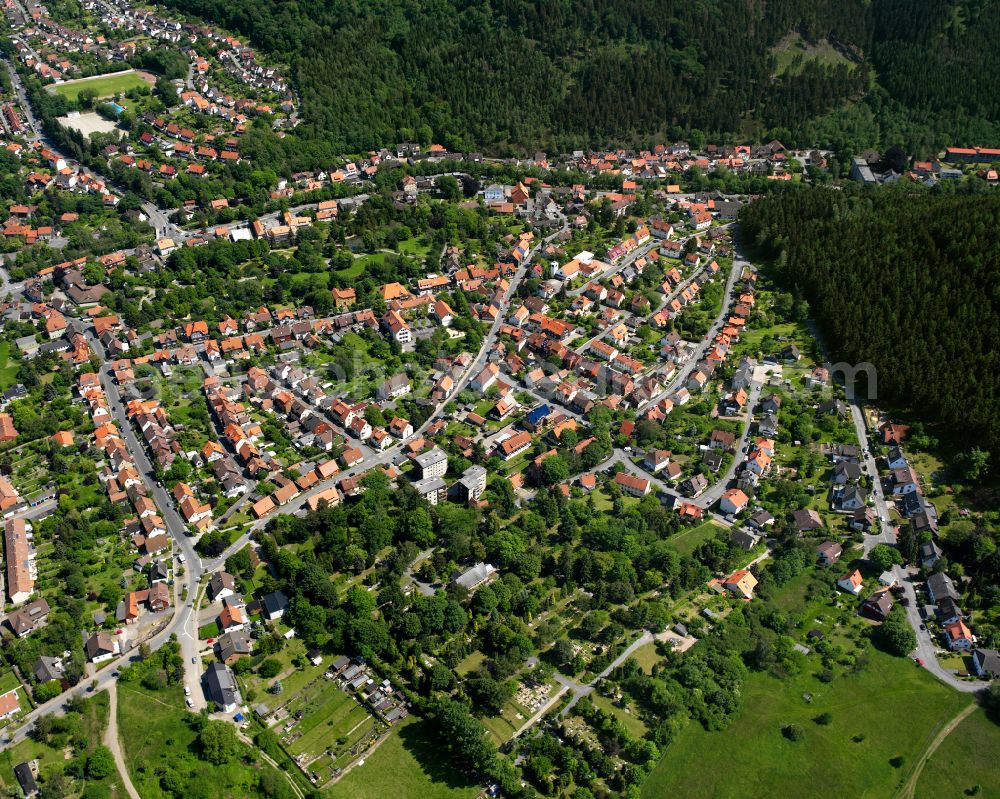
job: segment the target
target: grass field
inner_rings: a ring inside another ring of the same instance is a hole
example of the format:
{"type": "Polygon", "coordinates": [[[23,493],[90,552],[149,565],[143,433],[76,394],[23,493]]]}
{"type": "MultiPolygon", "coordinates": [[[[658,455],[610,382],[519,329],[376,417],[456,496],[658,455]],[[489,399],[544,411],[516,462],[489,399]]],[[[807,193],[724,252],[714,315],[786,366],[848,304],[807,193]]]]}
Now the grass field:
{"type": "Polygon", "coordinates": [[[129,71],[117,74],[93,78],[84,78],[53,85],[50,90],[75,102],[81,90],[88,89],[94,90],[99,98],[110,97],[148,84],[134,69],[129,71]]]}
{"type": "Polygon", "coordinates": [[[643,797],[682,796],[691,798],[748,795],[815,797],[846,796],[882,799],[891,795],[940,728],[971,700],[937,683],[926,671],[915,667],[911,661],[871,651],[869,665],[858,674],[847,674],[826,685],[808,673],[782,680],[754,672],[746,682],[743,708],[733,723],[723,732],[708,733],[697,723],[688,724],[643,785],[643,797]],[[785,739],[781,730],[785,724],[798,724],[804,731],[804,738],[796,743],[785,739]],[[813,719],[827,711],[833,716],[828,726],[818,725],[813,719]],[[889,760],[902,756],[903,766],[894,769],[889,760]],[[802,694],[810,693],[813,701],[806,703],[802,694]]]}
{"type": "Polygon", "coordinates": [[[430,244],[425,242],[420,238],[409,238],[399,242],[397,248],[398,252],[405,255],[409,255],[421,258],[426,258],[430,252],[430,244]]]}
{"type": "Polygon", "coordinates": [[[593,704],[599,709],[612,714],[621,722],[634,738],[644,738],[649,731],[647,725],[637,715],[637,709],[633,708],[633,712],[628,712],[614,705],[611,700],[595,692],[590,697],[593,704]]]}
{"type": "MultiPolygon", "coordinates": [[[[163,787],[159,765],[167,763],[182,785],[211,786],[211,795],[220,799],[244,799],[261,796],[256,786],[258,770],[271,771],[271,767],[263,763],[250,767],[239,760],[216,766],[197,757],[197,734],[187,721],[190,715],[184,708],[181,686],[175,685],[160,691],[148,691],[135,682],[120,685],[118,708],[119,731],[124,750],[125,762],[139,795],[145,799],[170,799],[176,793],[163,787]]],[[[281,796],[286,797],[290,789],[283,776],[274,775],[281,796]]],[[[248,747],[245,754],[253,759],[248,747]]]]}
{"type": "Polygon", "coordinates": [[[669,545],[681,555],[690,555],[701,544],[715,537],[718,531],[726,529],[712,521],[707,521],[695,526],[683,530],[668,540],[669,545]]]}
{"type": "Polygon", "coordinates": [[[478,794],[479,788],[447,763],[431,733],[422,720],[411,718],[395,728],[389,737],[365,762],[363,766],[358,766],[324,793],[332,799],[382,799],[386,797],[418,797],[422,799],[470,799],[478,794]]]}
{"type": "MultiPolygon", "coordinates": [[[[0,753],[0,789],[13,788],[18,784],[13,775],[13,767],[19,763],[37,760],[39,773],[43,781],[45,777],[57,771],[62,771],[67,765],[66,753],[61,746],[54,747],[28,739],[0,753]]],[[[83,713],[77,717],[76,727],[87,744],[86,750],[73,753],[82,757],[100,744],[107,722],[109,707],[108,693],[103,691],[85,700],[83,713]]],[[[72,780],[72,789],[68,796],[78,796],[89,785],[95,796],[104,796],[110,799],[124,799],[125,795],[117,771],[105,779],[86,781],[81,778],[72,780]]]]}
{"type": "Polygon", "coordinates": [[[220,635],[220,629],[217,622],[209,622],[211,623],[199,627],[199,639],[204,640],[217,637],[220,635]]]}
{"type": "Polygon", "coordinates": [[[468,655],[455,666],[455,671],[460,677],[464,677],[473,671],[481,665],[485,659],[485,655],[481,651],[477,650],[468,655]]]}
{"type": "Polygon", "coordinates": [[[4,694],[12,690],[15,690],[21,687],[21,684],[14,672],[10,670],[3,673],[0,677],[0,694],[4,694]]]}
{"type": "Polygon", "coordinates": [[[970,795],[969,791],[978,785],[983,789],[979,795],[986,797],[1000,796],[1000,770],[997,766],[997,754],[1000,750],[1000,725],[989,719],[983,710],[977,710],[955,728],[928,760],[921,773],[916,788],[915,799],[958,799],[970,795]]]}
{"type": "Polygon", "coordinates": [[[656,645],[653,641],[638,648],[631,656],[645,673],[650,674],[654,665],[662,659],[656,650],[656,645]]]}
{"type": "Polygon", "coordinates": [[[5,390],[16,383],[16,377],[19,367],[19,363],[11,358],[11,342],[4,340],[0,342],[0,390],[5,390]]]}

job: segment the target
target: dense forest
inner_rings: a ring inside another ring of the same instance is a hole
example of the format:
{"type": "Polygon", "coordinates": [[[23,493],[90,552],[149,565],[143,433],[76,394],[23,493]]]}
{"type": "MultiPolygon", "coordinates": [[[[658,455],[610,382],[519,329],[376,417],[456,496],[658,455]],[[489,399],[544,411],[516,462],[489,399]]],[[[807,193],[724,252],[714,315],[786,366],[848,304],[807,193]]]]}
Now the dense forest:
{"type": "Polygon", "coordinates": [[[814,188],[779,193],[745,207],[740,214],[745,237],[777,259],[779,278],[807,299],[834,360],[876,365],[878,401],[908,408],[955,442],[1000,454],[1000,355],[995,338],[1000,321],[1000,294],[998,290],[1000,243],[996,222],[1000,215],[1000,197],[981,195],[974,199],[930,193],[920,195],[894,188],[859,191],[814,188]]]}
{"type": "Polygon", "coordinates": [[[777,3],[711,0],[563,0],[541,3],[507,0],[486,4],[457,0],[375,0],[303,0],[294,4],[261,0],[165,0],[173,8],[220,23],[248,37],[257,47],[292,65],[305,113],[300,138],[338,151],[366,149],[408,139],[439,142],[455,150],[531,150],[649,142],[654,137],[697,135],[748,137],[780,134],[791,142],[821,136],[843,148],[901,143],[913,149],[956,142],[964,136],[991,136],[999,130],[1000,100],[992,90],[1000,76],[1000,55],[992,44],[1000,33],[1000,4],[994,0],[787,0],[777,3]],[[789,34],[805,45],[785,60],[789,34]]]}

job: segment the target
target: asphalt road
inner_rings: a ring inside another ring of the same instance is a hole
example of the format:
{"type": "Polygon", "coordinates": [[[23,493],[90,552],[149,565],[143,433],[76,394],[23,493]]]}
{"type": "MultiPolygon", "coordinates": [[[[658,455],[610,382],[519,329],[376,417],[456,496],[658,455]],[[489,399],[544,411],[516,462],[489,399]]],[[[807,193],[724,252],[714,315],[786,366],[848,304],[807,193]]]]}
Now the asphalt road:
{"type": "Polygon", "coordinates": [[[689,358],[663,390],[642,407],[649,405],[655,405],[672,394],[686,382],[690,375],[694,371],[698,361],[703,358],[713,344],[715,338],[725,325],[733,302],[735,289],[745,267],[752,266],[735,251],[733,262],[726,285],[722,306],[718,315],[713,325],[691,353],[689,358]]]}
{"type": "Polygon", "coordinates": [[[185,664],[186,683],[192,690],[192,696],[202,697],[200,685],[201,661],[191,662],[198,657],[197,620],[193,607],[201,577],[205,572],[201,559],[188,532],[187,526],[178,513],[173,499],[155,477],[155,471],[147,455],[145,447],[127,416],[121,396],[108,367],[107,355],[101,342],[88,330],[87,335],[89,344],[102,360],[103,364],[99,376],[113,416],[121,431],[123,439],[143,480],[149,496],[154,500],[167,529],[176,546],[185,556],[185,564],[175,564],[175,575],[183,568],[184,576],[175,580],[174,602],[175,606],[174,618],[168,630],[177,634],[185,664]],[[178,586],[186,589],[184,596],[178,590],[178,586]]]}
{"type": "Polygon", "coordinates": [[[706,508],[718,501],[726,491],[741,464],[745,462],[747,456],[748,442],[754,418],[754,410],[759,400],[762,388],[762,384],[756,381],[751,383],[746,406],[747,410],[740,439],[735,443],[736,453],[730,466],[698,499],[697,504],[706,508]]]}
{"type": "MultiPolygon", "coordinates": [[[[933,641],[930,627],[936,625],[936,619],[929,619],[926,625],[921,617],[919,609],[925,602],[917,595],[914,582],[918,572],[897,564],[893,570],[907,600],[905,609],[907,618],[916,635],[917,647],[912,656],[921,660],[924,668],[941,681],[962,693],[973,693],[988,687],[988,682],[963,680],[940,665],[937,656],[939,648],[933,641]]],[[[897,530],[890,517],[889,508],[880,480],[878,465],[871,451],[867,427],[862,406],[857,400],[850,403],[851,416],[859,442],[863,449],[863,462],[867,472],[873,479],[872,497],[879,520],[879,533],[864,536],[864,552],[866,556],[876,545],[883,544],[895,547],[897,540],[897,530]]]]}

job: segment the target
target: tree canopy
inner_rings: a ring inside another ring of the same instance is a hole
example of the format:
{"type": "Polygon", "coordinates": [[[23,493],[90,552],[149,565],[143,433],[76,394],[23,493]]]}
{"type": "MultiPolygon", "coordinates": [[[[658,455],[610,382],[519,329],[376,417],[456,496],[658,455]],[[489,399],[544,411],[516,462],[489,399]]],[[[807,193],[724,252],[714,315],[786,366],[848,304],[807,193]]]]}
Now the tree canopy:
{"type": "Polygon", "coordinates": [[[780,133],[781,138],[828,135],[846,143],[855,130],[874,147],[887,129],[916,147],[956,133],[996,133],[1000,102],[992,88],[1000,74],[1000,56],[992,45],[1000,30],[995,3],[955,0],[943,4],[930,0],[790,0],[780,3],[710,0],[576,0],[541,3],[507,0],[490,4],[385,0],[363,4],[314,0],[293,3],[168,0],[170,6],[220,23],[249,37],[257,46],[290,63],[302,99],[304,124],[295,132],[300,153],[361,151],[406,140],[441,143],[453,150],[561,148],[646,143],[651,136],[688,135],[693,142],[709,134],[780,133]],[[863,100],[856,113],[849,101],[863,100]]]}

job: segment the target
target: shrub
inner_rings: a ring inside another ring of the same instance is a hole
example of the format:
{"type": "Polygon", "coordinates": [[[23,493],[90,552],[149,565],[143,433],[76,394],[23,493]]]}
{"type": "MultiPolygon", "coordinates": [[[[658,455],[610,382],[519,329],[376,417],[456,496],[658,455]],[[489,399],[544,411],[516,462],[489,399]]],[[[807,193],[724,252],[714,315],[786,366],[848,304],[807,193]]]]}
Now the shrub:
{"type": "Polygon", "coordinates": [[[272,658],[268,658],[263,661],[259,668],[259,674],[264,679],[270,679],[278,675],[282,670],[282,665],[279,660],[272,658]]]}
{"type": "Polygon", "coordinates": [[[782,734],[787,740],[795,742],[800,741],[805,737],[805,733],[802,727],[796,724],[787,724],[782,727],[782,734]]]}
{"type": "Polygon", "coordinates": [[[99,746],[87,757],[86,768],[86,773],[88,778],[98,780],[103,779],[109,776],[114,772],[116,768],[113,756],[110,750],[104,746],[99,746]]]}

